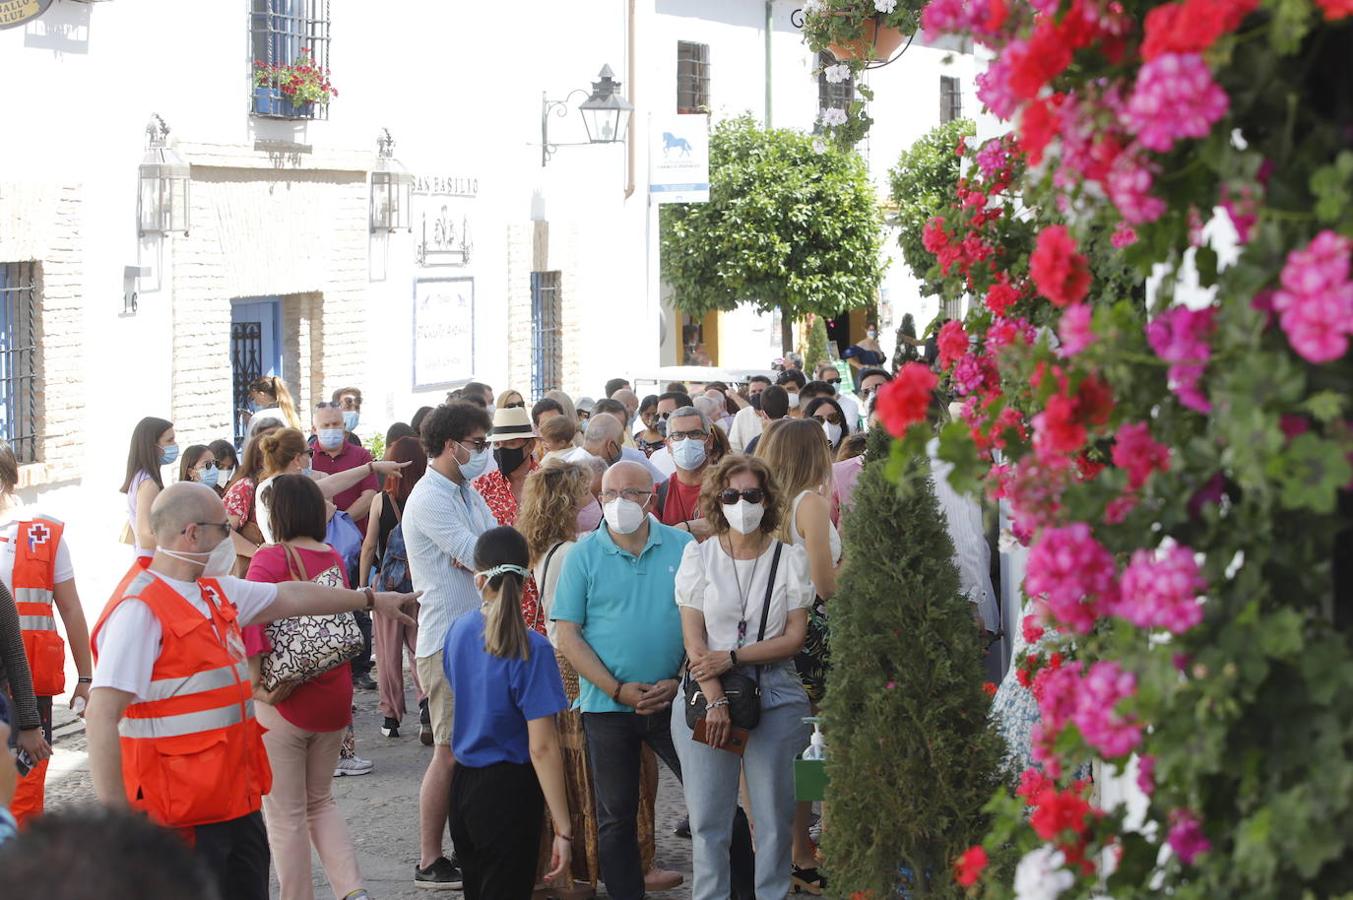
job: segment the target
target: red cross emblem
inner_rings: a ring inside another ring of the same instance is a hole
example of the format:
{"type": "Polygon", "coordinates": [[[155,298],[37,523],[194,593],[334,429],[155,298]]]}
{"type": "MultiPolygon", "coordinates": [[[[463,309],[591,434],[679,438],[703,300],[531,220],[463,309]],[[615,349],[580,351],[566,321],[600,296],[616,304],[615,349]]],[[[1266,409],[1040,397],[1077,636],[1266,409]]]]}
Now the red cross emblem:
{"type": "Polygon", "coordinates": [[[52,535],[49,527],[41,523],[35,523],[29,530],[29,536],[30,552],[35,552],[37,547],[47,543],[52,535]]]}

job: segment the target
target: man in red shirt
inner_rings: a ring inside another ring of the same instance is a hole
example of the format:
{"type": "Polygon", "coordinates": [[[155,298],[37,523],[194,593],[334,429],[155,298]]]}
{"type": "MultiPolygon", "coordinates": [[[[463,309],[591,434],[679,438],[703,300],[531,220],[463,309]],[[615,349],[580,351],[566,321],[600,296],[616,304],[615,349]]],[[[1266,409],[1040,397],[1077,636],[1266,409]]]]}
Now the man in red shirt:
{"type": "MultiPolygon", "coordinates": [[[[330,474],[367,466],[374,458],[363,446],[347,441],[342,405],[336,402],[322,402],[317,404],[312,416],[312,467],[317,471],[330,474]]],[[[361,533],[365,536],[368,512],[379,488],[379,481],[373,471],[355,486],[335,495],[332,500],[336,507],[349,515],[361,533]]],[[[352,661],[352,678],[355,686],[368,690],[374,689],[376,685],[370,674],[372,666],[371,647],[371,621],[369,615],[359,612],[356,618],[364,639],[363,653],[352,661]]]]}
{"type": "MultiPolygon", "coordinates": [[[[311,445],[314,450],[312,465],[315,470],[328,474],[341,472],[365,466],[374,459],[364,447],[347,442],[342,408],[339,403],[323,402],[317,405],[313,415],[311,445]]],[[[373,473],[356,485],[334,496],[333,501],[336,507],[346,512],[365,535],[366,518],[379,487],[378,477],[373,473]]]]}
{"type": "Polygon", "coordinates": [[[711,424],[707,417],[693,406],[686,406],[672,412],[667,424],[667,448],[676,466],[675,472],[667,481],[660,519],[663,524],[689,531],[699,540],[708,536],[710,530],[699,508],[699,498],[705,471],[709,464],[709,454],[713,446],[711,424]]]}

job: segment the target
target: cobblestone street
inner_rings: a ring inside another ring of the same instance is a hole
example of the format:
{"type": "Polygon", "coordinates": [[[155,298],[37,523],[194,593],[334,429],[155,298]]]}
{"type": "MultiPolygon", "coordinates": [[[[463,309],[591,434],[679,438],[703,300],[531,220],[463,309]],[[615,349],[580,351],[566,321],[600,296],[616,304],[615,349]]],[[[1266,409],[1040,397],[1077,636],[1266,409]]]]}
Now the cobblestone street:
{"type": "MultiPolygon", "coordinates": [[[[359,755],[375,762],[375,770],[367,776],[337,778],[334,793],[347,818],[368,890],[376,900],[437,896],[436,892],[416,889],[411,878],[417,859],[417,795],[430,750],[422,746],[417,738],[416,712],[407,717],[408,727],[394,740],[380,736],[376,692],[357,691],[355,720],[359,755]]],[[[66,709],[56,711],[56,753],[49,774],[47,800],[49,810],[92,800],[94,788],[88,771],[83,728],[66,709]]],[[[674,826],[684,813],[684,802],[677,781],[662,766],[658,805],[658,865],[684,873],[688,883],[673,891],[649,895],[656,900],[683,900],[690,897],[691,843],[673,835],[674,826]]],[[[332,896],[317,861],[314,857],[316,897],[332,896]]]]}

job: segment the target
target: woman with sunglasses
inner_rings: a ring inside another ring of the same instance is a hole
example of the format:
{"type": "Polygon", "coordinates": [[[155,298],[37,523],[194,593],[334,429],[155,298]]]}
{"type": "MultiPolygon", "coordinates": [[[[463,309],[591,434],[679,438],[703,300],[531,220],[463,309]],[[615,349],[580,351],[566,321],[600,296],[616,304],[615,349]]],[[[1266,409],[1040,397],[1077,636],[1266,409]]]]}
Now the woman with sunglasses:
{"type": "Polygon", "coordinates": [[[220,473],[217,469],[215,455],[207,445],[191,445],[183,453],[180,458],[179,480],[197,482],[212,488],[220,494],[218,482],[220,473]]]}
{"type": "Polygon", "coordinates": [[[526,404],[523,397],[518,391],[509,389],[504,391],[496,398],[495,409],[518,408],[525,408],[526,404]]]}
{"type": "Polygon", "coordinates": [[[804,550],[777,540],[783,506],[777,481],[765,461],[732,454],[706,475],[699,510],[712,529],[710,540],[687,543],[676,577],[675,597],[680,610],[689,677],[697,681],[707,703],[702,742],[687,724],[684,703],[673,703],[671,731],[681,763],[693,843],[693,900],[723,900],[730,895],[729,849],[738,802],[740,775],[745,775],[756,832],[755,880],[757,897],[784,897],[790,892],[795,807],[792,759],[807,744],[809,703],[792,661],[803,643],[814,593],[804,550]],[[725,749],[735,735],[721,676],[735,670],[760,682],[760,723],[746,733],[742,756],[725,749]]]}
{"type": "Polygon", "coordinates": [[[815,419],[825,433],[831,456],[834,460],[842,444],[850,432],[843,407],[832,397],[818,397],[809,402],[805,411],[805,417],[815,419]]]}

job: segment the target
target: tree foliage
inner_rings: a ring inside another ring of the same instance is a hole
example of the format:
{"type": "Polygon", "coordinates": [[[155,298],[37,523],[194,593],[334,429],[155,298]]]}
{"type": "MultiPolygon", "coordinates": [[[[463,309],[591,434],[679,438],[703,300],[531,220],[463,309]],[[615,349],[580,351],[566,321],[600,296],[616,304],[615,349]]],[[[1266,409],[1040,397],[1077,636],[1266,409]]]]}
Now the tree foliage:
{"type": "Polygon", "coordinates": [[[780,310],[791,320],[814,314],[828,317],[873,303],[882,275],[880,217],[874,192],[862,159],[797,131],[760,128],[749,115],[719,123],[712,132],[710,150],[710,199],[707,203],[665,205],[660,213],[663,278],[673,287],[675,307],[694,317],[750,302],[763,311],[780,310]]]}
{"type": "Polygon", "coordinates": [[[921,295],[939,294],[940,287],[930,273],[936,259],[923,247],[922,234],[925,224],[949,203],[959,179],[962,161],[956,150],[959,140],[976,134],[972,120],[958,119],[934,128],[901,153],[897,163],[890,171],[891,198],[897,209],[895,222],[899,230],[899,243],[904,261],[921,284],[921,295]]]}
{"type": "Polygon", "coordinates": [[[824,845],[834,896],[847,897],[860,890],[880,899],[896,896],[900,866],[910,870],[914,896],[961,897],[951,878],[952,862],[983,833],[987,822],[982,810],[999,783],[1003,743],[988,721],[989,700],[982,690],[981,643],[968,601],[961,596],[950,541],[929,480],[924,455],[913,457],[908,468],[919,477],[911,489],[901,492],[888,480],[888,437],[878,430],[870,436],[869,455],[844,521],[845,569],[831,605],[832,671],[823,710],[828,746],[830,827],[824,830],[824,845]]]}

